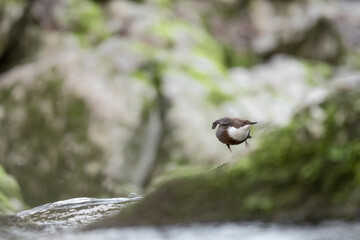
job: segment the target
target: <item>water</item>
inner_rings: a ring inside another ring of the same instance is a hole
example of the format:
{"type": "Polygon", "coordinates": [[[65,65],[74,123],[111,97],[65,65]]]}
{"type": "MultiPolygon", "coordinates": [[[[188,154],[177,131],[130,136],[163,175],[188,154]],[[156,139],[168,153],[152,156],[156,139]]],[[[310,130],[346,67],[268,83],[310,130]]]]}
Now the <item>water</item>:
{"type": "Polygon", "coordinates": [[[356,240],[360,239],[360,222],[332,221],[325,221],[317,225],[305,224],[288,224],[253,222],[229,223],[214,223],[153,227],[147,226],[106,229],[89,231],[81,231],[81,228],[100,219],[120,213],[122,209],[130,204],[134,203],[143,197],[121,198],[100,199],[90,198],[76,198],[47,204],[28,210],[20,212],[17,215],[0,217],[0,239],[26,239],[82,240],[120,239],[125,240],[140,239],[163,240],[167,239],[182,240],[202,239],[213,240],[288,240],[356,240]]]}
{"type": "Polygon", "coordinates": [[[119,239],[126,240],[140,240],[138,239],[165,240],[169,239],[176,240],[196,240],[200,239],[215,240],[306,240],[356,240],[360,239],[360,222],[350,223],[339,221],[333,221],[331,222],[325,222],[317,226],[303,225],[266,224],[257,222],[245,223],[202,224],[195,224],[188,226],[149,227],[131,227],[119,229],[109,229],[78,233],[67,233],[60,236],[55,236],[49,239],[79,240],[81,239],[92,240],[101,240],[99,239],[115,240],[119,239]]]}

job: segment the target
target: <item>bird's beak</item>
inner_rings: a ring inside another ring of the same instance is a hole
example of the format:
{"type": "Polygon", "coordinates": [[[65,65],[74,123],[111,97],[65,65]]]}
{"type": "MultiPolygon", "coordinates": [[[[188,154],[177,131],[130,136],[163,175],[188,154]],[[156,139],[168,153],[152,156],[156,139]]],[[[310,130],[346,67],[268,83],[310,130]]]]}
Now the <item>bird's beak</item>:
{"type": "Polygon", "coordinates": [[[250,122],[251,125],[257,124],[257,122],[250,122]]]}

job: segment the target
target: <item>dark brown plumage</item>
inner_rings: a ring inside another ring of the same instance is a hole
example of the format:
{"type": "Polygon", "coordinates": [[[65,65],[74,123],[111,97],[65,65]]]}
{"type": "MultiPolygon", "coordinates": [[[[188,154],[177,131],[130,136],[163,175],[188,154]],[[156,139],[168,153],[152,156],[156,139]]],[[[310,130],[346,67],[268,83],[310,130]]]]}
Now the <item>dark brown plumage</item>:
{"type": "Polygon", "coordinates": [[[250,131],[250,126],[257,123],[258,122],[252,122],[248,120],[244,120],[239,118],[233,118],[225,117],[217,120],[213,122],[212,127],[212,129],[215,129],[219,124],[219,126],[216,132],[216,135],[220,142],[225,143],[228,148],[231,151],[230,145],[237,145],[245,142],[247,146],[247,144],[246,139],[251,138],[250,131]]]}

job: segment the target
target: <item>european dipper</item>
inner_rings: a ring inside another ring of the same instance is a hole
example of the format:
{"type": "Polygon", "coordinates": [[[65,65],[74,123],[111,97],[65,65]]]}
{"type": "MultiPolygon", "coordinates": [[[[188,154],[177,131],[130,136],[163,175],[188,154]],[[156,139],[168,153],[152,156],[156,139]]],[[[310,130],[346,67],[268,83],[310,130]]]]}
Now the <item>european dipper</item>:
{"type": "Polygon", "coordinates": [[[213,122],[212,127],[212,129],[215,129],[219,124],[219,126],[216,132],[216,135],[220,142],[224,143],[229,148],[230,152],[232,152],[230,146],[231,145],[237,145],[245,142],[247,146],[249,144],[245,141],[249,138],[251,138],[250,133],[250,126],[257,123],[258,122],[251,122],[248,120],[243,120],[239,118],[233,118],[225,117],[217,120],[213,122]]]}

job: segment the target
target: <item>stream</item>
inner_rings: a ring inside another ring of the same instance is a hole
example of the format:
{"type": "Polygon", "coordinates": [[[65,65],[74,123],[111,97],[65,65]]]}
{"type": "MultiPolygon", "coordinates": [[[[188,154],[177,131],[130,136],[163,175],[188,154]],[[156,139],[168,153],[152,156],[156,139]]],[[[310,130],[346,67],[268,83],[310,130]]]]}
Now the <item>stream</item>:
{"type": "Polygon", "coordinates": [[[324,221],[319,224],[295,224],[252,222],[206,223],[202,224],[198,223],[187,225],[177,225],[154,227],[149,226],[133,227],[94,230],[90,231],[79,231],[82,227],[106,217],[120,213],[123,208],[143,198],[138,196],[133,197],[123,198],[95,199],[97,198],[76,198],[47,204],[9,216],[2,216],[0,219],[0,239],[25,239],[86,240],[114,239],[131,240],[145,239],[158,240],[172,239],[179,240],[206,239],[210,240],[214,239],[235,240],[241,239],[252,240],[354,240],[360,239],[360,221],[348,222],[341,220],[324,221]]]}

